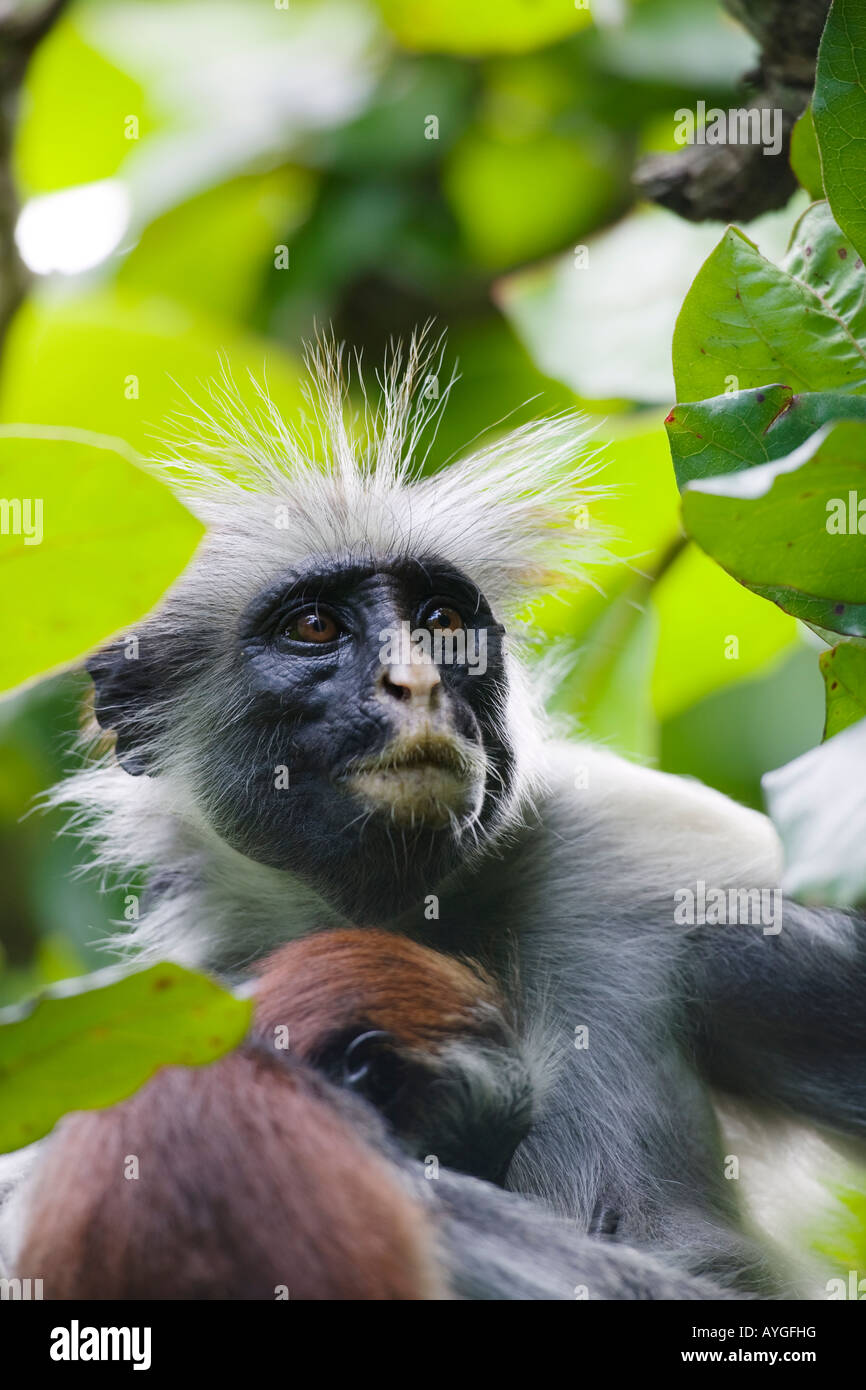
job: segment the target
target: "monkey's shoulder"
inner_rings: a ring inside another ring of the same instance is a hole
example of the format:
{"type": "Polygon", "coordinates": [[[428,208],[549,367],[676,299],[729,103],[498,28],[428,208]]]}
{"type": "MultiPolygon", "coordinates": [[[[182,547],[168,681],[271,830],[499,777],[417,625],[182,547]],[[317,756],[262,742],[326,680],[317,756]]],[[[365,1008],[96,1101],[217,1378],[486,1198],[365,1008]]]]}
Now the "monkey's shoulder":
{"type": "Polygon", "coordinates": [[[636,765],[619,756],[581,742],[556,741],[547,746],[545,772],[546,791],[538,803],[539,829],[545,840],[545,858],[553,867],[570,865],[570,875],[585,876],[591,891],[617,890],[644,898],[664,896],[699,879],[718,887],[733,884],[758,887],[776,883],[781,869],[781,848],[775,831],[768,818],[693,780],[636,765]]]}

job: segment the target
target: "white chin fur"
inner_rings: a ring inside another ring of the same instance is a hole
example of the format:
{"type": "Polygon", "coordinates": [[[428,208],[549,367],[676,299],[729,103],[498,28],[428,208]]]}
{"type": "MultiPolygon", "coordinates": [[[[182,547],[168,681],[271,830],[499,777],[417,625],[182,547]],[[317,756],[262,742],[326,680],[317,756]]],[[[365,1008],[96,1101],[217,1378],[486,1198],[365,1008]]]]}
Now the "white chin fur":
{"type": "Polygon", "coordinates": [[[433,765],[416,765],[403,767],[360,771],[352,775],[348,782],[349,789],[372,810],[384,812],[396,824],[405,826],[426,825],[432,828],[445,828],[454,818],[464,820],[475,815],[480,808],[482,789],[474,778],[470,779],[444,767],[433,765]]]}

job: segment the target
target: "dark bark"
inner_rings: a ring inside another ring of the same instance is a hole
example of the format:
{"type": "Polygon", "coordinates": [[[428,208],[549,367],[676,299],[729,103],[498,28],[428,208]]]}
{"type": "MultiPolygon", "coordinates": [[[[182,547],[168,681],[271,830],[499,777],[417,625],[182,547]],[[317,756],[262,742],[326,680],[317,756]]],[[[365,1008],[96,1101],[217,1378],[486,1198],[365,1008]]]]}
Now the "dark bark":
{"type": "Polygon", "coordinates": [[[0,6],[0,347],[3,342],[10,323],[27,290],[29,275],[18,254],[14,236],[19,207],[11,166],[12,147],[21,87],[30,60],[37,46],[49,31],[67,4],[67,0],[48,0],[48,4],[34,5],[7,3],[0,6]]]}
{"type": "Polygon", "coordinates": [[[745,75],[744,82],[751,85],[740,102],[742,107],[781,110],[782,145],[778,154],[767,158],[761,144],[691,145],[676,154],[652,155],[640,161],[633,178],[642,195],[667,207],[689,220],[748,221],[762,213],[784,206],[798,185],[789,163],[791,130],[808,104],[814,84],[818,45],[832,0],[722,0],[725,7],[756,39],[761,49],[758,70],[745,75]]]}

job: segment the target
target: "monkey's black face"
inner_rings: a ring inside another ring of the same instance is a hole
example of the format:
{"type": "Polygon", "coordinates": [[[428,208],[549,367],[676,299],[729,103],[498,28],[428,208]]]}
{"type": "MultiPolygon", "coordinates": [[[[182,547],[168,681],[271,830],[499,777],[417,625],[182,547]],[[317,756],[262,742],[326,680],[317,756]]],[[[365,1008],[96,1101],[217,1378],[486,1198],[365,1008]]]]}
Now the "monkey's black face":
{"type": "Polygon", "coordinates": [[[503,656],[503,631],[477,588],[449,565],[401,559],[375,565],[346,560],[315,571],[287,575],[252,602],[239,625],[235,676],[246,715],[210,732],[211,754],[201,761],[199,795],[221,836],[251,859],[298,874],[358,923],[386,921],[430,893],[493,822],[511,786],[513,758],[502,732],[506,681],[503,656]]]}

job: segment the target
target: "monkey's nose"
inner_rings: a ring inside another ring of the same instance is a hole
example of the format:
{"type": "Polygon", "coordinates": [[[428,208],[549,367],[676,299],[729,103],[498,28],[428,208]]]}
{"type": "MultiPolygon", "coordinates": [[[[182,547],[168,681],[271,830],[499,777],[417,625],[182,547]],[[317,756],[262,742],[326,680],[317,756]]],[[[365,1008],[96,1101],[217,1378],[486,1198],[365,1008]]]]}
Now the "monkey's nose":
{"type": "Polygon", "coordinates": [[[439,670],[433,662],[424,661],[403,665],[394,665],[382,668],[377,682],[380,693],[400,701],[407,702],[415,707],[436,708],[441,680],[439,670]]]}

